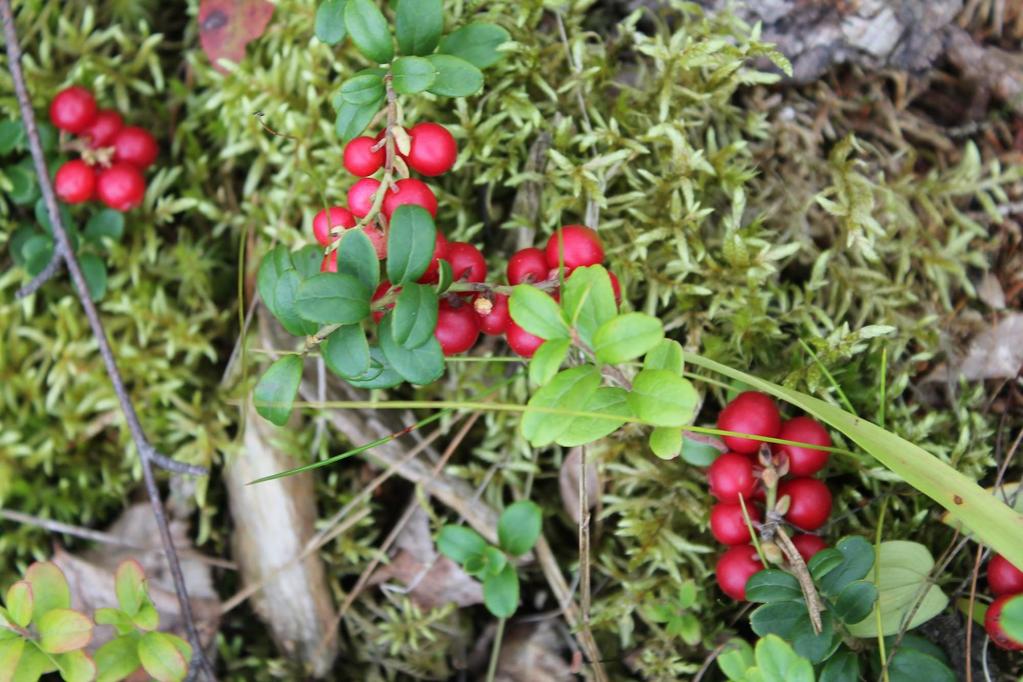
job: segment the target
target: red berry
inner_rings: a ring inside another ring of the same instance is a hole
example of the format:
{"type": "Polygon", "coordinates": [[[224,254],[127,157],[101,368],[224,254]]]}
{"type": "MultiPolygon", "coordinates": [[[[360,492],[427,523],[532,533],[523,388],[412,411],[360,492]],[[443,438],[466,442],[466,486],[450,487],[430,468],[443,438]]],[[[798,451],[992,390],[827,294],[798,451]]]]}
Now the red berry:
{"type": "Polygon", "coordinates": [[[57,171],[54,178],[54,188],[57,195],[61,200],[69,204],[75,204],[87,201],[93,197],[96,186],[96,174],[92,167],[80,159],[65,162],[57,171]]]}
{"type": "Polygon", "coordinates": [[[123,119],[115,110],[99,110],[92,124],[82,134],[89,139],[91,148],[98,148],[112,145],[117,135],[123,127],[123,119]]]}
{"type": "Polygon", "coordinates": [[[711,494],[723,502],[738,503],[740,493],[745,500],[750,500],[755,490],[757,481],[754,475],[752,462],[748,457],[732,452],[719,455],[708,468],[707,476],[711,494]]]}
{"type": "Polygon", "coordinates": [[[373,246],[379,260],[385,260],[387,253],[387,242],[386,237],[382,231],[376,227],[372,226],[367,226],[362,228],[373,246]]]}
{"type": "Polygon", "coordinates": [[[1021,596],[1007,594],[997,597],[989,606],[984,619],[984,626],[993,643],[1003,649],[1014,651],[1023,650],[1023,641],[1014,640],[1004,629],[1000,621],[1003,609],[1008,601],[1021,596]]]}
{"type": "Polygon", "coordinates": [[[546,260],[549,268],[560,268],[561,261],[559,257],[560,251],[563,250],[565,270],[567,274],[577,267],[599,264],[604,260],[604,253],[602,245],[596,232],[588,227],[580,225],[568,225],[557,230],[548,240],[545,251],[546,260]]]}
{"type": "MultiPolygon", "coordinates": [[[[767,437],[777,437],[781,427],[781,421],[778,409],[769,396],[759,392],[748,391],[741,393],[722,410],[717,421],[717,429],[767,437]]],[[[760,449],[761,441],[735,436],[722,436],[724,443],[735,452],[746,454],[756,453],[760,449]]]]}
{"type": "Polygon", "coordinates": [[[509,258],[507,269],[507,277],[510,285],[516,285],[522,283],[533,283],[543,281],[547,277],[549,269],[544,252],[538,248],[530,247],[518,251],[509,258]]]}
{"type": "Polygon", "coordinates": [[[435,240],[435,247],[433,255],[429,265],[423,275],[419,280],[420,283],[425,283],[429,284],[438,282],[439,276],[439,260],[446,259],[448,252],[449,242],[441,231],[437,230],[435,240]]]}
{"type": "Polygon", "coordinates": [[[367,216],[371,209],[374,201],[374,197],[381,184],[379,180],[369,178],[365,178],[358,181],[349,189],[347,194],[348,204],[351,213],[360,218],[367,216]]]}
{"type": "Polygon", "coordinates": [[[382,211],[386,217],[390,218],[396,208],[402,205],[417,205],[427,210],[432,217],[436,217],[437,209],[437,200],[433,192],[426,184],[419,180],[411,178],[396,181],[397,191],[390,189],[386,192],[383,202],[382,211]]]}
{"type": "Polygon", "coordinates": [[[320,269],[321,272],[337,273],[337,269],[338,251],[335,249],[323,258],[320,269]]]}
{"type": "Polygon", "coordinates": [[[544,339],[531,334],[520,327],[513,321],[509,319],[505,333],[506,340],[510,348],[518,355],[527,358],[532,357],[536,350],[544,343],[544,339]]]}
{"type": "MultiPolygon", "coordinates": [[[[386,280],[380,282],[371,299],[371,303],[377,301],[388,293],[391,289],[391,283],[386,280]]],[[[385,314],[385,310],[373,310],[372,315],[375,322],[379,323],[385,314]]],[[[394,303],[392,302],[385,307],[388,309],[393,309],[394,303]]],[[[400,292],[400,287],[395,290],[400,292]]]]}
{"type": "Polygon", "coordinates": [[[825,523],[831,511],[832,505],[832,496],[826,484],[818,479],[808,478],[796,478],[780,482],[778,490],[779,499],[787,494],[790,498],[790,505],[785,517],[788,521],[798,528],[809,531],[818,529],[825,523]]]}
{"type": "Polygon", "coordinates": [[[474,308],[478,318],[480,330],[489,335],[497,336],[505,333],[511,320],[508,305],[508,296],[501,294],[494,294],[492,298],[481,295],[474,300],[474,308]]]}
{"type": "Polygon", "coordinates": [[[61,91],[56,95],[51,103],[49,112],[51,121],[57,128],[75,134],[84,132],[93,122],[97,113],[97,107],[95,99],[91,92],[82,86],[71,86],[61,91]]]}
{"type": "Polygon", "coordinates": [[[383,146],[374,151],[373,147],[378,143],[373,138],[362,136],[353,139],[345,146],[343,154],[343,165],[352,174],[361,177],[367,177],[378,171],[384,165],[386,152],[383,146]]]}
{"type": "MultiPolygon", "coordinates": [[[[712,507],[710,514],[710,528],[713,536],[721,543],[727,545],[738,545],[750,543],[751,535],[744,519],[741,505],[737,503],[719,502],[712,507]]],[[[760,521],[760,511],[747,501],[746,509],[752,521],[760,521]]]]}
{"type": "Polygon", "coordinates": [[[479,327],[477,317],[470,305],[462,305],[455,307],[443,301],[439,306],[435,335],[445,356],[462,353],[472,348],[479,336],[479,327]]]}
{"type": "Polygon", "coordinates": [[[826,543],[820,536],[808,534],[797,534],[790,539],[805,562],[808,562],[815,554],[828,547],[826,543]]]}
{"type": "Polygon", "coordinates": [[[451,266],[453,281],[483,282],[486,278],[487,268],[483,254],[474,246],[466,242],[449,242],[447,250],[447,254],[445,258],[451,266]]]}
{"type": "Polygon", "coordinates": [[[745,599],[745,588],[749,579],[764,568],[754,547],[750,545],[739,545],[732,547],[719,557],[715,571],[717,583],[724,593],[739,602],[745,599]]]}
{"type": "Polygon", "coordinates": [[[425,176],[438,176],[451,169],[457,158],[457,144],[448,130],[440,124],[425,122],[414,125],[408,132],[411,139],[409,151],[405,158],[410,168],[425,176]]]}
{"type": "Polygon", "coordinates": [[[987,571],[988,583],[992,593],[996,596],[1023,593],[1023,573],[1001,555],[996,554],[989,560],[987,571]]]}
{"type": "Polygon", "coordinates": [[[116,163],[109,168],[100,172],[97,182],[97,194],[101,201],[109,207],[119,211],[127,211],[140,205],[144,196],[146,185],[141,172],[136,166],[126,163],[116,163]]]}
{"type": "Polygon", "coordinates": [[[323,246],[327,246],[333,241],[339,238],[339,236],[331,236],[330,232],[332,227],[340,226],[346,228],[354,227],[356,223],[355,217],[345,207],[333,206],[326,210],[319,211],[313,218],[313,230],[316,240],[323,246]]]}
{"type": "Polygon", "coordinates": [[[620,305],[622,297],[621,286],[618,277],[612,272],[608,271],[608,273],[614,295],[616,305],[620,305]]]}
{"type": "MultiPolygon", "coordinates": [[[[773,444],[772,449],[775,454],[783,453],[787,456],[789,464],[788,473],[794,476],[810,476],[816,473],[826,465],[829,457],[828,452],[812,448],[777,444],[773,444]]],[[[785,421],[782,425],[777,437],[782,439],[829,447],[833,444],[826,428],[814,419],[806,416],[802,416],[785,421]]]]}
{"type": "Polygon", "coordinates": [[[143,171],[156,160],[159,150],[155,139],[149,132],[139,127],[130,126],[122,129],[116,136],[114,140],[115,154],[115,161],[133,164],[143,171]]]}

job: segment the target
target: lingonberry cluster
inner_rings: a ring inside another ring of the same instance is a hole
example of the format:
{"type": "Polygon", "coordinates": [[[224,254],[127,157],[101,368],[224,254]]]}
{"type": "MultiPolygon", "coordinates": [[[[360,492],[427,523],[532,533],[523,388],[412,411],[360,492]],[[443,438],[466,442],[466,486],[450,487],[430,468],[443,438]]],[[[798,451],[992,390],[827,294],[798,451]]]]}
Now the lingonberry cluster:
{"type": "Polygon", "coordinates": [[[995,598],[988,608],[984,620],[985,629],[992,641],[998,646],[1006,650],[1017,651],[1023,650],[1023,642],[1011,636],[1004,628],[1001,623],[1002,612],[1007,602],[1017,596],[1023,594],[1023,572],[1012,564],[1001,555],[995,554],[988,563],[987,570],[987,576],[989,587],[995,598]]]}
{"type": "MultiPolygon", "coordinates": [[[[729,451],[718,456],[708,469],[707,476],[711,494],[718,500],[710,511],[710,528],[715,539],[730,547],[717,561],[716,578],[724,593],[737,600],[745,600],[745,586],[750,577],[764,568],[755,547],[751,543],[751,527],[762,530],[762,538],[768,541],[783,520],[801,532],[790,539],[805,562],[826,546],[824,539],[811,533],[823,526],[832,510],[832,498],[824,481],[811,477],[826,465],[829,456],[827,451],[810,447],[782,444],[766,445],[763,441],[741,436],[722,436],[729,451]],[[743,513],[744,507],[749,518],[749,525],[743,513]]],[[[771,398],[762,393],[750,391],[741,393],[720,412],[717,428],[727,431],[827,447],[833,442],[824,426],[810,417],[800,416],[783,422],[778,408],[771,398]]]]}
{"type": "Polygon", "coordinates": [[[158,155],[158,147],[154,137],[147,131],[137,126],[125,126],[121,115],[110,109],[99,109],[92,93],[82,86],[71,86],[60,91],[51,102],[49,114],[52,122],[58,129],[81,137],[67,146],[80,153],[80,157],[64,163],[57,171],[54,178],[55,191],[60,199],[69,204],[78,204],[97,198],[110,208],[119,211],[127,211],[141,204],[147,186],[142,172],[153,164],[158,155]]]}

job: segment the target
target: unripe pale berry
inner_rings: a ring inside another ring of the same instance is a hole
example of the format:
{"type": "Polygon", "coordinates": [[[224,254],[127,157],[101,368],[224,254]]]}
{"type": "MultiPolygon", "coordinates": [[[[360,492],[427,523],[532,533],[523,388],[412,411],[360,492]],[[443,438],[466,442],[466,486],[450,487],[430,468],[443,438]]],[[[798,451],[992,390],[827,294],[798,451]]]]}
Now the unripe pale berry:
{"type": "Polygon", "coordinates": [[[445,258],[451,266],[453,279],[455,281],[481,282],[485,281],[487,270],[486,262],[481,252],[473,245],[466,242],[449,242],[447,249],[447,254],[445,258]]]}
{"type": "Polygon", "coordinates": [[[415,205],[420,206],[428,211],[432,217],[436,217],[437,209],[437,200],[431,189],[419,179],[407,178],[395,182],[396,190],[388,188],[383,201],[382,212],[389,219],[395,210],[402,205],[415,205]]]}
{"type": "Polygon", "coordinates": [[[378,171],[384,163],[387,156],[383,146],[374,151],[373,147],[378,143],[371,137],[361,136],[353,139],[345,146],[343,154],[343,165],[352,174],[361,177],[367,177],[378,171]]]}
{"type": "Polygon", "coordinates": [[[474,309],[478,317],[480,330],[487,335],[498,336],[506,332],[511,321],[508,305],[508,296],[501,294],[493,294],[491,298],[480,294],[474,301],[474,309]]]}
{"type": "Polygon", "coordinates": [[[477,317],[472,308],[468,305],[453,306],[443,300],[439,306],[435,335],[445,356],[449,356],[465,352],[474,346],[479,336],[479,327],[477,317]]]}
{"type": "Polygon", "coordinates": [[[750,545],[739,545],[730,548],[719,558],[716,564],[715,575],[718,585],[726,595],[738,601],[744,600],[746,584],[750,578],[764,568],[754,547],[750,545]]]}
{"type": "MultiPolygon", "coordinates": [[[[826,465],[830,454],[825,451],[807,447],[779,444],[773,444],[772,449],[775,454],[782,454],[786,455],[789,465],[788,473],[794,476],[810,476],[816,473],[826,465]]],[[[781,439],[829,447],[833,444],[826,428],[814,419],[806,416],[802,416],[785,421],[782,425],[777,437],[781,439]]]]}
{"type": "Polygon", "coordinates": [[[54,189],[58,197],[67,204],[75,204],[87,201],[94,196],[96,185],[96,174],[92,167],[80,159],[76,159],[64,163],[57,171],[54,178],[54,189]]]}
{"type": "Polygon", "coordinates": [[[97,181],[97,194],[100,200],[110,208],[120,211],[127,211],[140,205],[143,201],[146,186],[145,181],[140,170],[132,164],[124,163],[116,163],[110,167],[100,172],[97,181]]]}
{"type": "Polygon", "coordinates": [[[516,285],[522,283],[533,283],[543,281],[547,276],[549,269],[544,253],[540,248],[530,247],[518,251],[512,255],[508,262],[507,269],[507,277],[510,285],[516,285]]]}
{"type": "Polygon", "coordinates": [[[372,178],[365,178],[354,183],[347,193],[348,207],[352,214],[360,218],[366,217],[372,208],[374,197],[381,184],[380,181],[372,178]]]}
{"type": "Polygon", "coordinates": [[[790,499],[789,508],[784,517],[793,525],[803,530],[812,531],[823,526],[831,512],[832,504],[832,496],[826,484],[818,479],[808,478],[797,478],[783,481],[778,488],[778,498],[788,495],[790,499]]]}
{"type": "Polygon", "coordinates": [[[123,129],[123,119],[116,111],[103,109],[98,112],[92,124],[84,131],[83,135],[90,140],[90,146],[95,149],[112,145],[117,135],[123,129]]]}
{"type": "Polygon", "coordinates": [[[93,122],[97,113],[97,107],[95,99],[91,92],[82,86],[71,86],[59,92],[54,98],[51,103],[49,112],[51,121],[57,128],[74,134],[83,133],[93,122]]]}
{"type": "Polygon", "coordinates": [[[1014,651],[1023,651],[1023,642],[1016,640],[1006,632],[1001,622],[1003,609],[1009,601],[1020,596],[1007,594],[997,597],[988,608],[984,621],[985,629],[994,644],[1005,650],[1014,651]]]}
{"type": "Polygon", "coordinates": [[[567,225],[556,231],[549,239],[546,245],[545,256],[549,268],[558,268],[561,264],[560,256],[563,249],[563,262],[566,274],[578,267],[593,265],[603,262],[604,258],[604,251],[600,240],[596,232],[590,228],[582,225],[567,225]]]}
{"type": "Polygon", "coordinates": [[[405,157],[408,164],[411,169],[425,176],[438,176],[451,169],[457,158],[457,144],[448,130],[444,127],[438,124],[430,122],[415,124],[409,131],[411,142],[409,152],[405,157]]]}
{"type": "Polygon", "coordinates": [[[139,127],[129,126],[121,129],[114,138],[115,161],[132,164],[142,170],[146,169],[156,160],[159,150],[155,138],[147,131],[139,127]]]}
{"type": "Polygon", "coordinates": [[[544,339],[536,336],[519,327],[513,320],[509,320],[507,326],[505,333],[506,340],[512,351],[522,357],[531,358],[538,348],[544,343],[544,339]]]}
{"type": "Polygon", "coordinates": [[[355,226],[356,220],[352,213],[344,207],[334,206],[326,210],[321,210],[314,216],[312,224],[315,238],[322,246],[327,246],[334,240],[339,239],[339,235],[331,235],[331,227],[339,227],[350,228],[355,226]]]}
{"type": "Polygon", "coordinates": [[[723,502],[738,503],[740,495],[746,500],[751,500],[756,486],[756,480],[753,469],[753,463],[748,457],[732,452],[720,454],[709,467],[707,473],[708,482],[711,494],[723,502]]]}
{"type": "Polygon", "coordinates": [[[992,593],[996,596],[1023,593],[1023,573],[1001,555],[995,553],[989,561],[987,571],[988,583],[992,593]]]}
{"type": "MultiPolygon", "coordinates": [[[[781,428],[781,418],[777,407],[768,395],[759,392],[748,391],[741,393],[722,410],[717,421],[717,429],[767,437],[777,437],[781,428]]],[[[736,436],[722,436],[724,443],[735,452],[746,454],[756,453],[759,449],[762,441],[736,436]]]]}
{"type": "MultiPolygon", "coordinates": [[[[718,502],[711,508],[710,517],[710,527],[712,534],[718,542],[727,545],[738,545],[750,543],[751,535],[742,512],[742,506],[738,503],[718,502]]],[[[751,521],[760,521],[760,511],[747,500],[746,509],[751,521]]]]}

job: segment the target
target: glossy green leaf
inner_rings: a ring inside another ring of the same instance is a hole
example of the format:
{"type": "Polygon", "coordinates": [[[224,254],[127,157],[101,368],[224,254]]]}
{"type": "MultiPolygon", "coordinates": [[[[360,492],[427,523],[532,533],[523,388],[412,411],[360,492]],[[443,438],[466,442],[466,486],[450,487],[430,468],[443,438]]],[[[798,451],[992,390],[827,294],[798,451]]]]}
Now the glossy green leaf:
{"type": "Polygon", "coordinates": [[[366,105],[374,102],[385,96],[384,73],[378,69],[369,69],[360,72],[345,81],[338,92],[342,101],[355,105],[366,105]]]}
{"type": "Polygon", "coordinates": [[[589,396],[585,400],[578,408],[581,412],[602,414],[617,417],[613,418],[574,416],[568,417],[568,425],[560,435],[555,439],[556,443],[564,447],[572,447],[593,442],[614,432],[633,416],[628,400],[628,393],[623,389],[616,387],[600,387],[589,396]]]}
{"type": "Polygon", "coordinates": [[[392,315],[392,334],[395,342],[407,348],[416,348],[424,344],[433,336],[437,325],[438,313],[438,298],[432,287],[414,283],[407,283],[403,287],[396,300],[392,315]]]}
{"type": "Polygon", "coordinates": [[[3,171],[11,185],[11,189],[7,194],[11,201],[18,205],[26,205],[36,201],[39,195],[38,183],[33,169],[24,163],[7,167],[3,171]]]}
{"type": "Polygon", "coordinates": [[[447,525],[441,528],[436,541],[438,551],[445,556],[459,564],[463,564],[472,556],[480,555],[488,546],[487,541],[474,530],[465,526],[447,525]]]}
{"type": "Polygon", "coordinates": [[[444,371],[444,357],[440,345],[435,336],[431,335],[421,346],[410,348],[400,345],[393,337],[393,311],[382,319],[379,328],[379,337],[380,347],[388,362],[400,376],[410,383],[418,385],[426,385],[440,378],[444,371]]]}
{"type": "Polygon", "coordinates": [[[842,554],[842,563],[835,568],[823,575],[820,579],[820,587],[824,593],[835,596],[850,583],[868,576],[874,563],[874,549],[870,542],[863,537],[855,536],[841,538],[834,548],[842,554]]]}
{"type": "Polygon", "coordinates": [[[428,211],[419,206],[411,205],[402,205],[395,209],[391,217],[388,239],[388,246],[386,268],[389,280],[395,285],[400,285],[418,280],[425,272],[432,259],[436,243],[436,228],[433,220],[428,211]]]}
{"type": "Polygon", "coordinates": [[[54,243],[51,236],[43,234],[35,234],[27,239],[22,249],[22,253],[25,261],[25,269],[30,275],[34,276],[42,272],[52,259],[54,251],[54,243]]]}
{"type": "Polygon", "coordinates": [[[809,570],[813,578],[818,582],[831,571],[843,563],[845,559],[842,552],[834,548],[825,548],[814,555],[807,564],[809,570]]]}
{"type": "Polygon", "coordinates": [[[365,375],[347,380],[352,386],[365,389],[377,389],[390,388],[402,383],[403,379],[390,364],[379,346],[370,346],[371,366],[365,375]]]}
{"type": "Polygon", "coordinates": [[[136,614],[146,599],[146,578],[141,564],[134,560],[128,560],[121,563],[118,567],[115,574],[115,592],[121,609],[130,616],[136,614]]]}
{"type": "Polygon", "coordinates": [[[510,40],[510,35],[506,30],[496,25],[482,22],[473,22],[449,34],[442,39],[439,46],[440,52],[461,58],[480,69],[484,69],[498,62],[504,56],[496,49],[510,40]]]}
{"type": "Polygon", "coordinates": [[[563,318],[561,309],[558,304],[548,293],[528,284],[515,285],[509,300],[509,313],[516,324],[526,331],[545,340],[569,338],[570,332],[563,318]]]}
{"type": "Polygon", "coordinates": [[[12,638],[0,640],[0,682],[11,682],[14,678],[15,673],[18,669],[26,646],[35,647],[20,636],[12,638]]]}
{"type": "Polygon", "coordinates": [[[34,682],[47,673],[56,671],[57,667],[52,660],[54,656],[44,653],[39,647],[37,642],[25,641],[18,664],[17,670],[11,678],[12,682],[34,682]]]}
{"type": "Polygon", "coordinates": [[[125,223],[123,213],[108,208],[93,214],[87,222],[84,232],[84,238],[98,245],[102,245],[104,238],[117,242],[123,237],[125,223]]]}
{"type": "Polygon", "coordinates": [[[399,0],[396,12],[396,35],[400,51],[406,55],[429,55],[436,48],[444,27],[444,18],[442,0],[399,0]]]}
{"type": "Polygon", "coordinates": [[[860,671],[859,658],[856,653],[844,648],[837,652],[825,662],[819,676],[819,682],[860,682],[860,671]]]}
{"type": "Polygon", "coordinates": [[[735,682],[745,680],[747,670],[755,665],[754,653],[753,649],[745,640],[735,637],[728,641],[717,658],[718,667],[727,678],[735,682]]]}
{"type": "Polygon", "coordinates": [[[289,254],[294,268],[301,280],[305,280],[321,272],[321,265],[324,255],[323,248],[315,244],[309,244],[289,254]]]}
{"type": "Polygon", "coordinates": [[[482,89],[483,81],[483,76],[479,69],[463,59],[445,54],[435,54],[427,57],[437,71],[437,75],[434,82],[429,89],[429,92],[442,96],[453,97],[463,97],[475,94],[482,89]]]}
{"type": "MultiPolygon", "coordinates": [[[[527,403],[530,408],[553,408],[564,409],[584,404],[586,400],[599,386],[601,378],[598,369],[590,364],[561,371],[551,381],[536,391],[527,403]]],[[[527,411],[522,417],[520,424],[523,435],[534,447],[542,447],[553,442],[566,431],[571,422],[567,415],[540,411],[527,411]]]]}
{"type": "Polygon", "coordinates": [[[93,625],[87,616],[74,610],[65,608],[58,608],[47,611],[36,620],[36,626],[40,636],[39,645],[44,652],[54,654],[63,653],[84,647],[91,639],[93,625]]]}
{"type": "Polygon", "coordinates": [[[353,275],[358,279],[372,292],[378,287],[380,275],[380,266],[376,251],[371,241],[364,231],[359,228],[345,231],[338,249],[338,273],[353,275]]]}
{"type": "Polygon", "coordinates": [[[677,341],[665,338],[648,351],[644,360],[644,369],[662,369],[681,375],[684,368],[683,349],[677,341]]]}
{"type": "Polygon", "coordinates": [[[496,575],[502,572],[508,563],[507,557],[500,549],[488,545],[483,551],[481,555],[485,575],[496,575]]]}
{"type": "Polygon", "coordinates": [[[437,70],[429,60],[421,57],[409,56],[397,58],[392,65],[392,71],[393,77],[392,81],[395,91],[402,94],[414,94],[428,89],[434,82],[437,76],[437,70]]]}
{"type": "Polygon", "coordinates": [[[70,589],[63,573],[53,562],[37,562],[30,565],[25,574],[25,580],[32,586],[33,602],[33,613],[32,620],[37,623],[43,614],[54,609],[68,609],[71,605],[71,598],[70,589]]]}
{"type": "Polygon", "coordinates": [[[90,253],[79,255],[79,263],[89,291],[90,297],[93,301],[100,301],[106,292],[108,279],[107,267],[104,261],[94,254],[90,253]]]}
{"type": "Polygon", "coordinates": [[[541,532],[542,520],[542,511],[538,505],[528,500],[523,500],[515,503],[506,508],[501,514],[498,521],[498,538],[500,547],[513,556],[521,556],[531,551],[541,532]]]}
{"type": "Polygon", "coordinates": [[[369,346],[365,332],[361,326],[357,324],[343,326],[331,333],[324,341],[321,346],[321,353],[327,368],[340,377],[346,379],[350,379],[362,377],[370,370],[371,359],[369,346]]]}
{"type": "Polygon", "coordinates": [[[1007,601],[1003,607],[999,622],[1005,632],[1011,637],[1017,641],[1023,641],[1023,594],[1015,596],[1007,601]]]}
{"type": "Polygon", "coordinates": [[[20,120],[5,120],[0,123],[0,155],[4,155],[8,154],[16,148],[21,148],[25,145],[27,138],[20,120]]]}
{"type": "Polygon", "coordinates": [[[390,62],[394,56],[394,48],[389,26],[387,21],[374,0],[348,0],[344,12],[346,30],[359,51],[370,60],[379,63],[390,62]]]}
{"type": "Polygon", "coordinates": [[[665,460],[674,458],[678,456],[682,448],[683,438],[683,433],[681,429],[676,427],[657,427],[652,430],[649,439],[649,445],[653,453],[658,457],[665,460]]]}
{"type": "Polygon", "coordinates": [[[347,0],[321,0],[316,12],[314,28],[316,37],[325,44],[333,46],[343,41],[347,33],[344,15],[347,0]]]}
{"type": "Polygon", "coordinates": [[[299,355],[287,355],[274,362],[262,376],[254,389],[253,397],[257,412],[270,422],[282,427],[289,418],[294,400],[301,382],[303,361],[299,355]]]}
{"type": "Polygon", "coordinates": [[[868,617],[873,611],[873,607],[878,595],[875,585],[867,581],[854,581],[843,588],[834,601],[834,607],[833,612],[836,618],[845,623],[856,623],[868,617]]]}
{"type": "Polygon", "coordinates": [[[699,398],[697,392],[690,382],[667,370],[642,370],[635,377],[632,390],[629,394],[629,404],[636,416],[654,426],[679,427],[689,424],[694,417],[699,398]]]}
{"type": "Polygon", "coordinates": [[[771,634],[777,635],[791,644],[794,651],[814,663],[818,663],[824,660],[840,642],[834,631],[833,619],[828,611],[821,613],[822,629],[820,634],[815,634],[805,604],[801,601],[776,601],[759,606],[750,616],[750,624],[755,633],[762,637],[771,634]]]}
{"type": "Polygon", "coordinates": [[[565,319],[571,327],[575,329],[583,342],[592,347],[594,334],[600,326],[618,314],[610,279],[605,268],[599,265],[576,268],[566,280],[561,295],[561,305],[565,319]]]}
{"type": "Polygon", "coordinates": [[[635,312],[623,314],[612,318],[600,326],[594,335],[593,349],[599,361],[611,364],[623,363],[641,356],[654,347],[663,339],[664,331],[660,320],[647,314],[635,312]]]}
{"type": "Polygon", "coordinates": [[[342,103],[338,109],[335,124],[335,131],[343,143],[347,143],[361,134],[384,105],[385,99],[384,94],[364,104],[355,104],[346,101],[342,103]]]}
{"type": "Polygon", "coordinates": [[[34,599],[33,601],[32,587],[29,582],[23,580],[14,583],[7,591],[5,605],[10,618],[18,627],[27,628],[32,620],[34,599]]]}
{"type": "Polygon", "coordinates": [[[147,595],[146,595],[138,611],[132,617],[132,621],[134,625],[143,630],[154,630],[158,628],[159,624],[159,615],[154,605],[147,595]]]}
{"type": "Polygon", "coordinates": [[[776,569],[766,569],[760,571],[752,576],[746,584],[746,597],[748,601],[753,602],[767,603],[783,601],[796,601],[804,599],[798,582],[794,576],[787,572],[776,569]]]}
{"type": "Polygon", "coordinates": [[[937,658],[912,648],[902,647],[895,651],[888,670],[890,682],[952,682],[956,682],[956,676],[946,664],[937,658]]]}
{"type": "Polygon", "coordinates": [[[130,616],[119,609],[111,608],[98,608],[94,613],[94,619],[97,625],[108,625],[114,627],[118,633],[122,635],[131,633],[135,631],[136,627],[130,616]]]}
{"type": "Polygon", "coordinates": [[[24,246],[29,239],[36,236],[43,237],[36,228],[26,225],[24,225],[14,230],[11,234],[8,241],[8,250],[16,265],[24,268],[26,260],[24,253],[24,246]]]}
{"type": "Polygon", "coordinates": [[[95,653],[95,660],[100,672],[97,682],[114,682],[121,680],[130,675],[141,666],[137,651],[137,639],[133,636],[120,636],[102,645],[95,653]]]}
{"type": "Polygon", "coordinates": [[[66,682],[90,682],[95,679],[97,672],[97,664],[82,650],[77,650],[57,655],[54,658],[59,670],[62,679],[66,682]]]}
{"type": "Polygon", "coordinates": [[[768,635],[757,642],[755,653],[756,668],[762,682],[814,682],[815,678],[813,668],[809,660],[798,655],[797,651],[787,642],[783,638],[773,635],[768,635]]]}
{"type": "MultiPolygon", "coordinates": [[[[44,229],[47,233],[52,234],[52,227],[45,201],[41,197],[36,200],[34,207],[34,214],[37,221],[44,229]]],[[[58,207],[62,222],[66,229],[71,230],[74,224],[72,220],[70,211],[67,205],[61,203],[58,207]]]]}
{"type": "Polygon", "coordinates": [[[538,348],[529,362],[529,379],[531,383],[538,386],[547,383],[559,370],[566,357],[571,346],[571,339],[565,338],[546,341],[538,348]]]}
{"type": "Polygon", "coordinates": [[[140,639],[137,650],[139,659],[143,667],[148,674],[160,682],[178,682],[184,679],[188,672],[188,662],[170,637],[160,632],[148,632],[140,639]]]}
{"type": "Polygon", "coordinates": [[[369,303],[372,291],[354,275],[328,272],[318,274],[302,282],[298,289],[295,303],[298,313],[305,320],[319,324],[336,324],[347,325],[357,323],[369,316],[369,303]]]}
{"type": "Polygon", "coordinates": [[[499,574],[486,576],[483,586],[484,603],[489,612],[498,618],[507,618],[514,614],[517,609],[519,598],[519,583],[515,568],[512,564],[507,564],[499,574]]]}
{"type": "Polygon", "coordinates": [[[271,311],[287,332],[296,336],[305,336],[316,333],[319,328],[317,323],[303,318],[300,314],[297,298],[303,283],[301,276],[296,269],[290,269],[282,272],[277,279],[273,293],[273,304],[271,311]]]}
{"type": "Polygon", "coordinates": [[[702,467],[709,466],[721,453],[722,451],[707,443],[701,442],[689,437],[683,436],[681,454],[681,458],[689,464],[702,467]]]}

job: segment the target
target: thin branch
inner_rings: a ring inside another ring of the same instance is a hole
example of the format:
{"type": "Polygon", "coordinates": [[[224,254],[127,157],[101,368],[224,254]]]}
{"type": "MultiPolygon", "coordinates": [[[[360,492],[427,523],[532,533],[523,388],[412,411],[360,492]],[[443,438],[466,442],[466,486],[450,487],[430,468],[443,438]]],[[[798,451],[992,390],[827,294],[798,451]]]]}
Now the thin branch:
{"type": "Polygon", "coordinates": [[[16,299],[21,299],[33,294],[38,290],[58,273],[63,265],[63,258],[60,247],[54,249],[51,259],[44,269],[35,276],[29,283],[18,289],[15,295],[16,299]]]}
{"type": "Polygon", "coordinates": [[[194,663],[212,680],[216,679],[211,666],[204,653],[195,622],[184,579],[153,470],[153,450],[146,438],[122,378],[96,306],[91,299],[85,278],[70,244],[51,183],[30,98],[28,94],[20,62],[22,55],[19,45],[10,0],[0,0],[0,17],[3,23],[8,63],[42,194],[56,241],[55,253],[60,255],[68,269],[102,357],[109,377],[124,413],[139,456],[145,485],[159,530],[189,640],[195,653],[194,663]]]}

